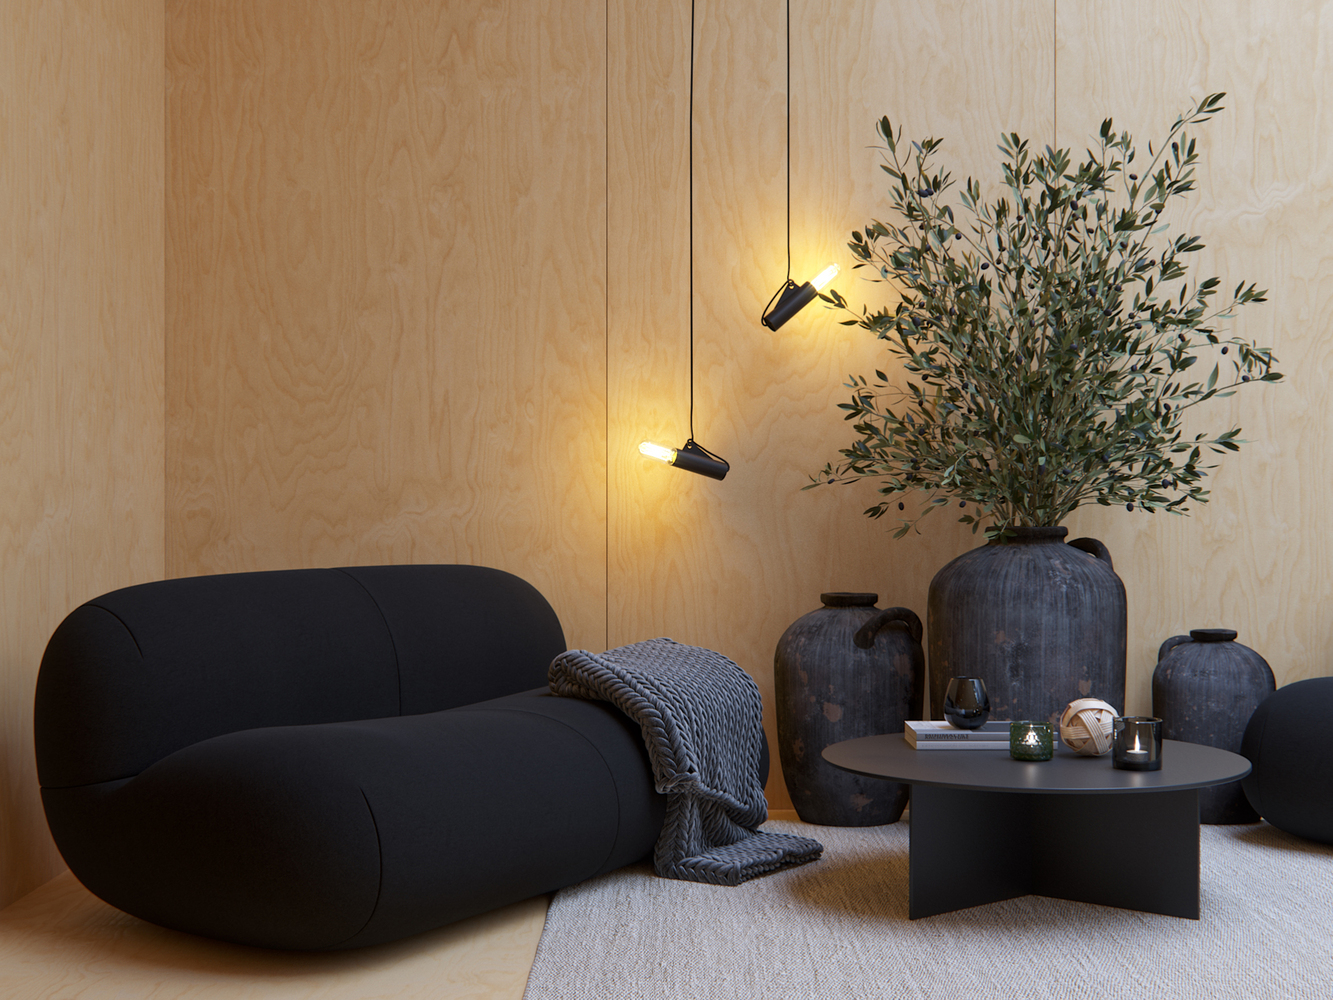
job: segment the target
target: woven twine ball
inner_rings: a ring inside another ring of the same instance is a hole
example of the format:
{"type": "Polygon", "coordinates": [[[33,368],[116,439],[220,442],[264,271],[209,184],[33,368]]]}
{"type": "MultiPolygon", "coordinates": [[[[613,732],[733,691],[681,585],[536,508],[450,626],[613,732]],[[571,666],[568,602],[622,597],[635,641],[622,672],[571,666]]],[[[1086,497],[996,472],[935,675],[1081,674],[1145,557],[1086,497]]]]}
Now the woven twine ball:
{"type": "Polygon", "coordinates": [[[1064,744],[1081,755],[1096,756],[1104,754],[1110,750],[1112,741],[1113,721],[1118,714],[1112,706],[1104,701],[1092,698],[1083,698],[1071,702],[1063,712],[1060,721],[1060,736],[1064,744]]]}

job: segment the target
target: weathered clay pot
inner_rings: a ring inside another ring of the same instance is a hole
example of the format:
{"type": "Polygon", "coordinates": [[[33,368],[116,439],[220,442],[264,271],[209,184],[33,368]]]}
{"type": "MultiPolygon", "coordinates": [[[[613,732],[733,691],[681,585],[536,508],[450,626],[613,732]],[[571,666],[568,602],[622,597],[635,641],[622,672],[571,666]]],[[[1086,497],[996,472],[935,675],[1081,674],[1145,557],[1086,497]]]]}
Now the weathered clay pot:
{"type": "Polygon", "coordinates": [[[1065,544],[1065,527],[1016,528],[1017,537],[1005,543],[992,543],[967,552],[942,568],[931,581],[928,597],[928,643],[932,718],[940,719],[947,682],[955,674],[983,678],[991,701],[992,720],[1047,720],[1057,727],[1062,710],[1073,698],[1098,697],[1123,710],[1126,672],[1126,596],[1104,544],[1084,537],[1065,544]]]}
{"type": "Polygon", "coordinates": [[[833,767],[821,757],[822,750],[833,743],[864,736],[903,731],[906,719],[921,719],[925,658],[921,647],[922,627],[918,616],[906,608],[875,609],[878,595],[869,593],[822,593],[823,608],[802,616],[785,631],[777,646],[774,665],[779,753],[786,783],[798,815],[804,822],[835,826],[871,826],[897,822],[908,800],[908,786],[858,775],[833,767]]]}
{"type": "MultiPolygon", "coordinates": [[[[1195,629],[1190,634],[1171,637],[1162,643],[1152,679],[1153,714],[1163,720],[1163,738],[1208,745],[1240,754],[1246,727],[1258,705],[1275,691],[1275,676],[1265,659],[1255,651],[1234,641],[1238,633],[1228,629],[1195,629]]],[[[1260,817],[1245,797],[1240,781],[1199,789],[1201,823],[1228,824],[1257,822],[1260,817]]]]}

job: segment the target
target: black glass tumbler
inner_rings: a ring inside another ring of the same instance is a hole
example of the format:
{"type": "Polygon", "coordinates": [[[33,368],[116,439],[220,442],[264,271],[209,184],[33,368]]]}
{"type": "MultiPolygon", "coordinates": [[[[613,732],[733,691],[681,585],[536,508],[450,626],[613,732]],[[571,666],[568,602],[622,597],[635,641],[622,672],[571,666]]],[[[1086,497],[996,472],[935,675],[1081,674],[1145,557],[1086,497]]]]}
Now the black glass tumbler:
{"type": "Polygon", "coordinates": [[[978,678],[954,677],[948,682],[943,708],[945,719],[955,728],[971,730],[979,728],[987,721],[990,711],[990,702],[983,679],[978,678]]]}

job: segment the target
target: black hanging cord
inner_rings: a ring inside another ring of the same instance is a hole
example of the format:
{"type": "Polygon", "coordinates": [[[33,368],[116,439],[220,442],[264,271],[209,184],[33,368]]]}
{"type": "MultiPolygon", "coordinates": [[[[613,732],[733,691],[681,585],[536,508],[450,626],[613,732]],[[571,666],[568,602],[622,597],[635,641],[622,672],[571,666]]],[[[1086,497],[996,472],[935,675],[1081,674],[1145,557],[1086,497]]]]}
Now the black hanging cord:
{"type": "Polygon", "coordinates": [[[790,20],[790,0],[786,0],[785,42],[786,46],[785,89],[786,141],[786,247],[787,265],[785,282],[774,294],[761,311],[761,318],[767,315],[779,298],[789,291],[798,287],[791,279],[791,89],[791,43],[790,20]]]}
{"type": "Polygon", "coordinates": [[[691,434],[684,447],[686,449],[693,449],[706,456],[729,467],[729,463],[720,456],[698,443],[691,434]]]}
{"type": "Polygon", "coordinates": [[[688,249],[689,267],[689,367],[690,384],[689,395],[689,443],[694,442],[694,370],[695,366],[694,349],[694,178],[693,145],[695,63],[695,10],[696,0],[691,0],[690,41],[690,63],[688,133],[689,223],[689,245],[688,249]]]}
{"type": "Polygon", "coordinates": [[[697,443],[694,437],[695,369],[694,306],[694,137],[696,0],[691,0],[689,106],[688,124],[689,234],[688,240],[689,282],[689,437],[685,445],[678,450],[673,464],[708,477],[721,480],[729,470],[729,462],[697,443]]]}
{"type": "Polygon", "coordinates": [[[791,43],[790,20],[790,0],[786,0],[785,36],[786,50],[785,83],[786,147],[786,224],[787,284],[792,284],[791,277],[791,111],[791,43]]]}

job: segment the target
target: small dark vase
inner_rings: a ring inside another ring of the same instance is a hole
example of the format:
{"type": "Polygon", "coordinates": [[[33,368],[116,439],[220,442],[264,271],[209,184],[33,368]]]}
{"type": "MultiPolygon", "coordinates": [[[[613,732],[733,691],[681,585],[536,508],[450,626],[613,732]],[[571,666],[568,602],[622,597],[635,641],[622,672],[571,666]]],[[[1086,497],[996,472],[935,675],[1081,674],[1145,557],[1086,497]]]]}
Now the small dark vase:
{"type": "MultiPolygon", "coordinates": [[[[1218,747],[1239,754],[1246,727],[1257,706],[1275,690],[1274,674],[1262,655],[1235,641],[1238,632],[1228,629],[1194,629],[1187,635],[1173,636],[1162,643],[1152,679],[1153,714],[1163,720],[1163,738],[1218,747]]],[[[1245,797],[1240,780],[1223,785],[1200,789],[1200,820],[1205,824],[1255,823],[1260,818],[1245,797]]]]}
{"type": "Polygon", "coordinates": [[[946,721],[956,728],[970,730],[978,729],[987,722],[990,712],[990,702],[984,682],[979,678],[954,677],[949,682],[946,692],[943,708],[943,714],[946,721]]]}
{"type": "Polygon", "coordinates": [[[774,660],[778,746],[784,777],[796,811],[804,822],[834,826],[873,826],[897,822],[907,802],[909,786],[854,774],[834,767],[821,757],[824,747],[851,738],[903,731],[905,720],[922,718],[924,655],[921,647],[922,625],[916,614],[906,608],[875,609],[878,595],[870,593],[822,593],[823,607],[801,617],[786,630],[777,646],[774,660]]]}
{"type": "Polygon", "coordinates": [[[1127,607],[1125,589],[1102,542],[1087,537],[1065,542],[1065,527],[1014,528],[1015,537],[1008,542],[987,544],[963,554],[940,569],[930,584],[928,600],[929,676],[932,718],[940,718],[948,680],[958,673],[981,677],[987,686],[993,718],[1008,721],[1024,719],[1057,723],[1067,703],[1078,697],[1096,697],[1123,708],[1125,696],[1127,607]]]}

